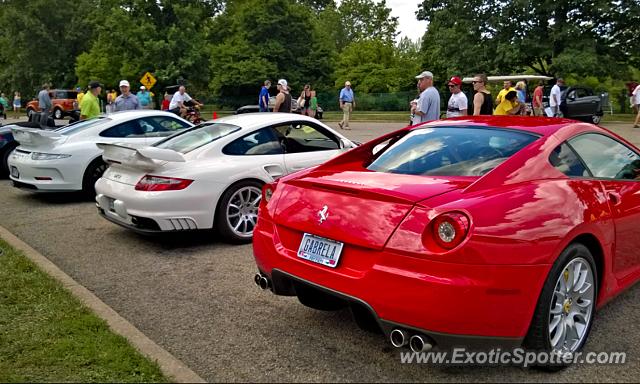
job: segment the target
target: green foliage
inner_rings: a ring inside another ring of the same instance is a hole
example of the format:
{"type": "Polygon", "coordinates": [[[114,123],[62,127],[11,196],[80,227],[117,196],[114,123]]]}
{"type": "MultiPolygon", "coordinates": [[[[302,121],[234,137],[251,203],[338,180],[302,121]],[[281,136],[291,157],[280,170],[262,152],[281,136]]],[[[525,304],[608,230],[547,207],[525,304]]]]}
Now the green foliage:
{"type": "Polygon", "coordinates": [[[424,63],[440,73],[465,73],[484,72],[498,74],[521,72],[529,68],[540,74],[555,75],[572,73],[583,76],[594,75],[602,79],[606,77],[623,78],[629,75],[627,66],[636,60],[639,34],[634,26],[640,21],[640,3],[636,0],[618,0],[611,2],[600,0],[572,0],[562,1],[540,0],[517,0],[505,3],[497,0],[424,0],[417,17],[430,23],[423,40],[424,63]]]}
{"type": "Polygon", "coordinates": [[[378,93],[395,92],[403,90],[415,89],[415,83],[414,76],[418,73],[419,65],[411,56],[412,51],[402,52],[393,45],[380,40],[364,40],[354,42],[347,46],[340,56],[336,76],[335,87],[340,89],[345,80],[350,80],[359,93],[378,93]]]}
{"type": "Polygon", "coordinates": [[[12,87],[4,91],[18,90],[26,94],[35,94],[44,82],[50,82],[56,87],[67,87],[75,85],[74,60],[88,45],[92,38],[92,31],[83,13],[91,9],[92,0],[32,0],[28,1],[6,0],[0,3],[0,85],[12,87]]]}

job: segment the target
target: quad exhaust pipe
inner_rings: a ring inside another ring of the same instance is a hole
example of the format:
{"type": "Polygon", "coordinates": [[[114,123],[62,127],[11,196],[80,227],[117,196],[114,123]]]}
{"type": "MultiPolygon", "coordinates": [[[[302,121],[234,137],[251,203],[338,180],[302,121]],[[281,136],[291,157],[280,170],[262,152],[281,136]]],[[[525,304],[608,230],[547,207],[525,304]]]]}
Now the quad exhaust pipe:
{"type": "Polygon", "coordinates": [[[266,290],[270,288],[270,283],[266,276],[265,276],[261,274],[256,274],[254,278],[254,281],[258,287],[260,287],[262,290],[266,290]]]}
{"type": "Polygon", "coordinates": [[[398,328],[391,330],[390,337],[390,341],[393,346],[397,348],[402,348],[408,344],[409,348],[414,352],[426,352],[430,350],[434,347],[435,343],[433,340],[426,336],[418,334],[415,334],[410,337],[407,331],[398,328]]]}
{"type": "Polygon", "coordinates": [[[433,347],[431,340],[424,336],[420,335],[413,335],[410,339],[409,343],[410,349],[414,352],[425,352],[431,350],[433,347]]]}
{"type": "Polygon", "coordinates": [[[405,331],[399,329],[395,329],[391,331],[390,336],[390,340],[392,345],[397,348],[400,348],[404,346],[408,343],[409,339],[409,337],[405,331]]]}

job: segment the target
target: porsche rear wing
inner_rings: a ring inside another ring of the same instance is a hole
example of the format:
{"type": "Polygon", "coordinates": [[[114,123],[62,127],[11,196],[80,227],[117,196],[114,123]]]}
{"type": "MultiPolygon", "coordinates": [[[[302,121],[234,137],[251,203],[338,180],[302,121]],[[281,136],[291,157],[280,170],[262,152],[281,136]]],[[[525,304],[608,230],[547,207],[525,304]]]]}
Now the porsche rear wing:
{"type": "Polygon", "coordinates": [[[184,156],[180,153],[169,149],[165,149],[154,147],[135,148],[118,144],[101,143],[97,143],[98,148],[103,149],[103,160],[109,164],[116,164],[132,168],[141,169],[147,171],[153,170],[167,162],[186,162],[184,156]]]}
{"type": "Polygon", "coordinates": [[[50,147],[59,142],[66,141],[67,136],[61,134],[54,131],[46,130],[35,128],[21,127],[15,126],[11,128],[14,139],[22,146],[30,148],[45,147],[50,147]]]}

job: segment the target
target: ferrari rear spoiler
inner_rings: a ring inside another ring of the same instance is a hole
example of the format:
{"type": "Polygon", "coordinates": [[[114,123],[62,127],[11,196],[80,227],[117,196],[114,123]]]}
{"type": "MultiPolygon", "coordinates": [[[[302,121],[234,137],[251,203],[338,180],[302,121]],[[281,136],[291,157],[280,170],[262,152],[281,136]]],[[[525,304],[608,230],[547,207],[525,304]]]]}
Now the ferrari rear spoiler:
{"type": "Polygon", "coordinates": [[[65,140],[66,136],[53,131],[35,128],[21,127],[15,126],[11,128],[13,138],[23,146],[28,147],[46,147],[51,146],[57,142],[65,140]]]}
{"type": "Polygon", "coordinates": [[[186,162],[185,158],[181,153],[168,149],[153,147],[134,148],[118,144],[98,143],[96,145],[103,150],[103,160],[110,164],[117,164],[133,168],[142,169],[148,171],[152,170],[163,164],[162,162],[186,162]]]}

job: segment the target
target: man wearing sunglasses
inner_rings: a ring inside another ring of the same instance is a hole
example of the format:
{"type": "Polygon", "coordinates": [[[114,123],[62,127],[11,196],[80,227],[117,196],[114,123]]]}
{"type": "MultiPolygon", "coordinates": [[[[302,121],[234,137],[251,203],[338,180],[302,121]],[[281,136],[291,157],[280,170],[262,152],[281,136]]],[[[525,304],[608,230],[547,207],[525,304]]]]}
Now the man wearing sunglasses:
{"type": "Polygon", "coordinates": [[[457,76],[452,76],[448,83],[448,87],[451,93],[451,96],[448,102],[446,116],[448,118],[460,116],[466,116],[468,107],[468,100],[465,94],[461,90],[462,80],[457,76]]]}

